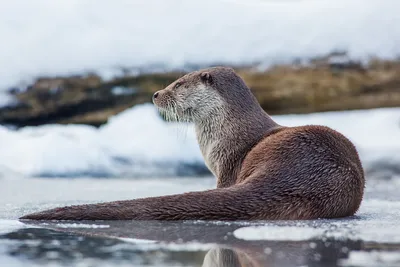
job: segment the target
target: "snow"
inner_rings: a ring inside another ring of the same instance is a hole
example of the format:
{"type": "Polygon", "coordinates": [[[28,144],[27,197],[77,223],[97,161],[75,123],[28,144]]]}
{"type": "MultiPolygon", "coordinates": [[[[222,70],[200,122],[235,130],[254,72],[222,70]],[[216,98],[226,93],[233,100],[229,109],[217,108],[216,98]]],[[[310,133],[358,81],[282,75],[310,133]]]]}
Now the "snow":
{"type": "Polygon", "coordinates": [[[382,251],[373,251],[369,252],[361,251],[351,251],[348,259],[342,260],[340,266],[353,266],[351,267],[360,266],[366,267],[373,266],[398,266],[400,263],[400,255],[398,252],[382,251]]]}
{"type": "Polygon", "coordinates": [[[0,235],[17,230],[21,228],[27,227],[26,226],[26,225],[18,221],[14,220],[6,220],[2,219],[1,221],[0,219],[0,235]]]}
{"type": "Polygon", "coordinates": [[[94,127],[81,125],[49,125],[37,127],[27,127],[17,131],[11,130],[5,127],[0,127],[0,145],[3,149],[0,153],[0,168],[7,172],[13,171],[28,176],[135,176],[158,175],[167,176],[172,174],[176,176],[176,171],[183,164],[195,164],[203,166],[201,155],[193,132],[188,133],[185,139],[177,137],[178,129],[173,125],[169,125],[163,121],[154,107],[149,104],[144,104],[121,113],[110,119],[109,123],[98,130],[94,127]]]}
{"type": "Polygon", "coordinates": [[[233,234],[236,238],[250,241],[261,240],[294,241],[310,241],[310,248],[316,245],[311,241],[318,240],[326,240],[330,239],[339,240],[350,240],[376,243],[395,244],[400,244],[400,226],[396,222],[400,220],[400,201],[393,199],[391,201],[367,197],[362,203],[360,209],[357,213],[357,218],[348,218],[345,220],[328,220],[281,222],[275,222],[267,223],[262,226],[249,226],[236,229],[233,234]]]}
{"type": "MultiPolygon", "coordinates": [[[[13,105],[17,103],[16,99],[7,92],[4,92],[0,91],[0,108],[9,106],[13,105]]],[[[0,89],[1,91],[1,87],[0,89]]]]}
{"type": "Polygon", "coordinates": [[[136,90],[132,90],[134,89],[118,86],[117,86],[112,89],[112,94],[115,95],[128,95],[135,94],[136,92],[136,90]]]}
{"type": "MultiPolygon", "coordinates": [[[[17,130],[12,130],[5,127],[0,127],[0,171],[5,177],[7,173],[18,173],[22,176],[87,176],[108,177],[112,176],[127,177],[180,175],[190,175],[197,170],[204,171],[205,167],[202,156],[197,143],[192,125],[179,126],[174,124],[164,122],[152,104],[142,104],[127,110],[111,118],[107,124],[98,129],[90,126],[78,125],[48,125],[36,127],[28,127],[17,130]]],[[[379,161],[389,161],[400,165],[400,108],[386,108],[382,109],[321,113],[299,115],[282,115],[273,117],[279,124],[291,126],[309,124],[320,124],[329,126],[341,132],[354,142],[359,151],[364,167],[379,161]]]]}
{"type": "MultiPolygon", "coordinates": [[[[215,64],[237,64],[258,63],[262,66],[323,55],[338,50],[347,51],[352,59],[366,60],[372,56],[393,59],[400,55],[398,45],[400,41],[400,18],[397,11],[400,7],[400,2],[393,0],[348,1],[344,0],[262,1],[205,0],[201,1],[163,0],[126,0],[104,1],[77,0],[63,1],[35,0],[29,1],[17,0],[2,2],[0,32],[3,41],[0,45],[0,61],[3,65],[0,83],[0,107],[15,104],[15,99],[5,91],[11,87],[26,86],[38,76],[80,74],[86,71],[95,71],[107,79],[117,76],[128,70],[132,72],[180,69],[215,64]]],[[[135,176],[186,174],[201,171],[205,168],[192,128],[188,126],[186,138],[177,138],[179,131],[159,118],[154,108],[148,105],[142,105],[126,111],[112,118],[109,123],[98,130],[88,126],[70,126],[51,125],[36,127],[29,127],[16,131],[0,126],[0,176],[6,177],[8,173],[32,176],[135,176]]],[[[298,125],[308,123],[324,124],[341,131],[356,143],[363,161],[367,165],[378,160],[393,164],[399,161],[399,108],[378,110],[294,116],[276,116],[279,122],[289,125],[298,125]]],[[[132,93],[121,87],[113,89],[113,94],[125,94],[132,93]]]]}
{"type": "Polygon", "coordinates": [[[285,115],[276,117],[277,122],[283,125],[294,126],[309,124],[318,124],[327,126],[337,130],[346,136],[355,144],[359,151],[360,155],[365,163],[369,163],[380,160],[391,162],[391,161],[400,162],[399,154],[400,150],[400,108],[383,108],[381,109],[359,110],[347,112],[332,112],[318,113],[307,115],[285,115]]]}
{"type": "Polygon", "coordinates": [[[317,229],[305,227],[288,226],[284,227],[274,226],[259,226],[257,227],[246,227],[240,228],[234,231],[234,235],[236,238],[248,240],[269,240],[284,241],[288,240],[293,241],[299,241],[315,239],[320,237],[323,233],[325,229],[317,229]]]}
{"type": "MultiPolygon", "coordinates": [[[[211,243],[188,242],[182,243],[175,243],[159,242],[152,240],[142,240],[134,238],[117,238],[127,243],[120,245],[118,249],[122,246],[126,246],[128,244],[140,245],[140,249],[146,251],[144,250],[167,249],[173,251],[207,251],[216,247],[218,245],[211,243]]],[[[112,249],[116,249],[115,247],[112,249]]]]}
{"type": "Polygon", "coordinates": [[[242,64],[258,62],[265,65],[302,58],[307,58],[326,54],[336,50],[348,51],[352,58],[365,60],[372,56],[394,59],[399,55],[400,29],[399,2],[395,0],[357,0],[349,1],[345,0],[261,1],[204,0],[200,1],[164,0],[121,0],[109,1],[73,0],[67,1],[31,0],[2,1],[0,32],[3,41],[0,44],[0,61],[3,65],[0,90],[26,83],[41,75],[64,75],[89,71],[95,71],[109,78],[122,72],[122,68],[131,68],[153,70],[161,70],[219,63],[232,64],[242,64]]]}
{"type": "Polygon", "coordinates": [[[60,223],[55,225],[57,226],[55,227],[60,228],[94,228],[92,229],[101,228],[108,228],[111,226],[107,225],[92,224],[74,223],[60,223]]]}

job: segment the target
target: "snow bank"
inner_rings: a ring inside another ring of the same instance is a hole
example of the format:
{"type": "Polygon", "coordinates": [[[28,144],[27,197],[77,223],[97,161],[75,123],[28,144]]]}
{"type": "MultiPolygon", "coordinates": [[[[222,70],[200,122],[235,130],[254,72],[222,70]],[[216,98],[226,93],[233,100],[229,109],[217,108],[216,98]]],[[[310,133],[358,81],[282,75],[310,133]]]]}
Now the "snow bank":
{"type": "Polygon", "coordinates": [[[15,131],[0,126],[0,146],[2,150],[0,154],[0,170],[3,169],[7,172],[13,171],[30,176],[98,176],[102,177],[113,176],[164,176],[184,174],[191,174],[191,167],[197,172],[206,170],[193,132],[188,132],[185,138],[178,138],[179,129],[174,125],[169,125],[163,121],[154,107],[150,104],[145,104],[126,111],[110,119],[108,124],[99,129],[90,126],[78,125],[48,125],[37,127],[28,127],[15,131]]]}
{"type": "Polygon", "coordinates": [[[272,0],[262,1],[204,0],[200,1],[164,0],[126,0],[104,1],[77,0],[61,1],[37,0],[28,1],[27,0],[3,1],[0,11],[0,35],[3,40],[0,44],[0,61],[3,65],[0,87],[4,89],[19,82],[26,83],[39,75],[48,75],[80,73],[86,70],[94,70],[106,76],[112,76],[118,73],[117,69],[121,67],[134,67],[150,69],[162,69],[181,68],[190,64],[205,65],[216,63],[239,64],[259,62],[267,64],[276,62],[316,56],[340,49],[348,51],[352,57],[364,59],[373,55],[385,58],[393,58],[399,55],[400,31],[399,1],[393,0],[351,0],[339,0],[321,1],[317,0],[287,1],[272,0]]]}
{"type": "MultiPolygon", "coordinates": [[[[134,107],[111,118],[107,124],[98,129],[90,126],[76,125],[49,125],[37,127],[27,127],[16,131],[0,126],[0,172],[12,172],[30,176],[128,176],[151,176],[192,175],[207,172],[191,125],[181,126],[187,129],[181,129],[177,124],[168,124],[161,119],[153,105],[145,104],[134,107]]],[[[365,167],[380,161],[389,162],[400,165],[400,108],[381,109],[357,111],[336,112],[302,115],[285,115],[273,117],[278,123],[291,126],[309,124],[318,124],[327,125],[345,134],[356,144],[365,167]]]]}
{"type": "Polygon", "coordinates": [[[381,109],[362,110],[346,112],[332,112],[318,113],[306,115],[290,115],[276,116],[275,118],[281,125],[293,126],[309,124],[318,124],[328,126],[341,132],[353,142],[358,149],[363,161],[366,165],[378,162],[395,163],[400,164],[400,108],[383,108],[381,109]]]}

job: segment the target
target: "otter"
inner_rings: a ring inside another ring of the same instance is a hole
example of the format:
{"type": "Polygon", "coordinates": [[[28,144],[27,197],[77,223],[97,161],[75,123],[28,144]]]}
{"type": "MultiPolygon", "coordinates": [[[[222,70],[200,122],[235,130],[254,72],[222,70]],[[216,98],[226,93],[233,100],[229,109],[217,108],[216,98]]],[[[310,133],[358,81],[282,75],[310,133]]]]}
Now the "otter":
{"type": "Polygon", "coordinates": [[[220,220],[224,221],[241,220],[308,220],[322,218],[336,218],[355,215],[362,201],[365,183],[363,168],[356,148],[350,140],[336,130],[320,125],[310,125],[291,127],[278,124],[266,113],[244,81],[231,67],[213,67],[188,73],[153,95],[153,104],[170,118],[193,123],[201,152],[207,166],[217,179],[217,188],[204,191],[120,201],[62,207],[26,215],[19,219],[44,220],[220,220]]]}

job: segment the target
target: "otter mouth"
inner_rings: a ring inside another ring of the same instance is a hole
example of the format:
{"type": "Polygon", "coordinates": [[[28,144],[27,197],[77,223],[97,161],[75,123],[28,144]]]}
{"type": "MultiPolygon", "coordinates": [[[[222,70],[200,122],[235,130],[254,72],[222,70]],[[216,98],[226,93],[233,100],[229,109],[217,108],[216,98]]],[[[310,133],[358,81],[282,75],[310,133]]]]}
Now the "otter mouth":
{"type": "Polygon", "coordinates": [[[182,122],[186,123],[188,122],[192,122],[193,114],[193,108],[185,106],[185,104],[180,101],[169,92],[161,90],[156,93],[153,97],[152,101],[158,111],[161,115],[166,121],[177,122],[182,122]]]}
{"type": "Polygon", "coordinates": [[[163,117],[166,121],[177,122],[185,122],[183,123],[191,122],[193,117],[193,109],[189,107],[190,108],[183,108],[175,101],[168,101],[163,105],[159,105],[156,103],[154,103],[159,112],[163,117]]]}

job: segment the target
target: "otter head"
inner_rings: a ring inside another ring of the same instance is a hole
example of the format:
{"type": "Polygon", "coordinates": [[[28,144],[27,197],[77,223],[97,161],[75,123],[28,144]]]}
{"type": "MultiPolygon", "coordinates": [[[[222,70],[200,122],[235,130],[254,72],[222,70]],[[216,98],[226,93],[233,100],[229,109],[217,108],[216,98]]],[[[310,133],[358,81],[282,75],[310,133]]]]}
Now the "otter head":
{"type": "Polygon", "coordinates": [[[218,79],[214,68],[212,68],[189,73],[178,79],[162,90],[156,92],[153,96],[153,102],[159,110],[165,114],[167,119],[175,119],[179,121],[192,122],[201,121],[210,116],[218,114],[221,110],[224,104],[224,102],[221,96],[216,89],[216,79],[218,79]]]}

